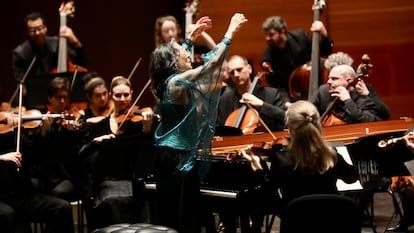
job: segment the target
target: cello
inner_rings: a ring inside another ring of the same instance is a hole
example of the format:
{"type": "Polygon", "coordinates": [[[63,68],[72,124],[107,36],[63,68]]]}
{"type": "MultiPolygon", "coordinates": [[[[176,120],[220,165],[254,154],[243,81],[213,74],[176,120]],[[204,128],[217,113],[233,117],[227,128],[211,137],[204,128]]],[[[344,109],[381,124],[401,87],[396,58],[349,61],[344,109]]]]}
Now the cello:
{"type": "MultiPolygon", "coordinates": [[[[333,101],[329,104],[324,112],[321,116],[320,118],[322,126],[328,126],[341,125],[346,124],[346,122],[339,118],[337,115],[334,110],[335,106],[337,105],[339,101],[339,97],[335,97],[333,101]]],[[[369,77],[369,74],[373,65],[369,63],[370,57],[366,54],[365,53],[362,57],[362,63],[358,66],[357,70],[357,74],[356,78],[352,81],[347,84],[346,89],[349,89],[350,87],[354,87],[358,82],[365,79],[369,77]]]]}
{"type": "MultiPolygon", "coordinates": [[[[243,134],[252,134],[259,125],[259,119],[258,114],[259,113],[255,112],[254,108],[250,108],[245,104],[239,108],[233,111],[228,117],[225,122],[225,126],[227,126],[241,129],[243,134]]],[[[265,73],[263,72],[259,72],[254,78],[249,89],[247,93],[248,93],[252,94],[258,82],[258,81],[262,79],[265,73]]]]}
{"type": "MultiPolygon", "coordinates": [[[[289,78],[289,93],[290,97],[294,100],[306,99],[306,97],[309,101],[313,94],[317,92],[319,85],[320,62],[319,49],[319,32],[314,30],[312,37],[312,44],[311,61],[296,68],[292,73],[289,78]]],[[[314,13],[313,22],[319,21],[321,12],[326,6],[325,0],[314,0],[314,3],[312,9],[314,13]]],[[[327,80],[327,72],[322,72],[322,83],[325,83],[327,80]]]]}

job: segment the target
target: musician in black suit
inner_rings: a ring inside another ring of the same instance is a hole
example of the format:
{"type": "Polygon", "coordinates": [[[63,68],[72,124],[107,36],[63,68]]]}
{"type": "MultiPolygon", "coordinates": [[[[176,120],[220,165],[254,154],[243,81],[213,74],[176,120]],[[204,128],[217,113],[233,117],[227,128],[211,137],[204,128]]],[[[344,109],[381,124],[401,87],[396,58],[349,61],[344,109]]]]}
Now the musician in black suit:
{"type": "Polygon", "coordinates": [[[248,104],[254,108],[271,131],[281,131],[284,127],[284,116],[285,112],[284,103],[277,88],[268,87],[264,87],[259,84],[255,87],[252,93],[248,93],[253,84],[251,78],[252,72],[252,68],[247,59],[239,55],[233,55],[228,61],[228,68],[231,80],[235,87],[234,88],[230,88],[224,92],[220,98],[217,121],[217,126],[225,126],[226,120],[232,112],[240,108],[245,104],[248,104]]]}
{"type": "MultiPolygon", "coordinates": [[[[70,64],[72,63],[78,65],[78,77],[82,71],[81,67],[85,67],[88,63],[89,59],[85,48],[80,41],[71,28],[67,26],[60,27],[58,36],[50,36],[47,34],[48,30],[46,19],[40,12],[32,12],[26,16],[24,21],[26,29],[27,39],[23,42],[15,47],[12,52],[12,62],[13,76],[18,83],[22,80],[24,75],[28,70],[35,56],[36,60],[31,68],[25,81],[24,104],[27,107],[45,110],[45,106],[47,105],[46,86],[53,76],[57,74],[58,58],[60,52],[65,52],[64,49],[59,50],[59,41],[62,37],[67,40],[67,63],[70,64]]],[[[67,72],[58,75],[72,78],[74,76],[68,72],[73,72],[69,67],[67,72]]],[[[72,90],[77,90],[76,85],[72,90]]]]}
{"type": "MultiPolygon", "coordinates": [[[[327,83],[320,86],[317,92],[312,96],[311,101],[317,108],[320,114],[324,114],[331,102],[337,97],[337,103],[330,112],[332,114],[327,116],[333,116],[343,122],[339,124],[348,123],[353,123],[370,122],[378,120],[375,109],[375,104],[370,97],[362,95],[353,87],[349,87],[349,83],[353,82],[356,77],[356,73],[352,67],[348,65],[339,65],[332,68],[329,74],[329,78],[327,83]]],[[[321,120],[326,120],[326,116],[325,118],[321,120]]]]}
{"type": "MultiPolygon", "coordinates": [[[[40,13],[34,12],[27,15],[24,21],[26,28],[28,39],[21,43],[13,50],[12,61],[13,72],[16,81],[20,81],[27,70],[34,56],[38,57],[30,72],[30,76],[40,77],[49,74],[53,69],[57,67],[58,56],[59,38],[58,36],[48,36],[47,34],[48,28],[47,27],[46,18],[40,13]]],[[[68,44],[68,55],[74,64],[85,66],[88,62],[88,57],[85,49],[80,41],[71,28],[63,25],[59,32],[59,36],[67,38],[68,44]]]]}
{"type": "MultiPolygon", "coordinates": [[[[356,69],[357,73],[364,76],[358,81],[355,87],[358,93],[364,96],[369,96],[375,104],[375,109],[378,120],[386,120],[390,118],[391,113],[390,109],[377,93],[374,88],[371,84],[365,82],[366,74],[369,76],[370,70],[372,65],[370,64],[361,63],[356,69]]],[[[352,58],[349,54],[342,52],[337,52],[329,55],[324,63],[324,67],[329,70],[338,65],[346,64],[352,66],[353,62],[352,58]]]]}
{"type": "Polygon", "coordinates": [[[30,158],[24,158],[25,153],[16,152],[12,147],[15,143],[15,133],[8,133],[6,134],[1,134],[0,141],[0,228],[0,232],[5,233],[15,233],[18,222],[19,223],[27,224],[31,222],[46,222],[47,232],[56,233],[73,233],[74,229],[72,212],[72,208],[69,202],[40,192],[33,188],[28,172],[29,167],[27,162],[30,158]]]}
{"type": "MultiPolygon", "coordinates": [[[[271,75],[267,77],[267,80],[271,86],[279,89],[285,101],[290,101],[289,92],[289,78],[294,69],[311,60],[312,43],[312,39],[304,29],[297,29],[288,32],[287,26],[283,18],[279,16],[270,16],[263,22],[262,26],[268,46],[264,52],[261,59],[261,64],[267,62],[270,64],[273,71],[271,75]]],[[[321,21],[314,21],[310,29],[312,32],[319,32],[321,36],[320,45],[320,56],[327,56],[332,52],[333,42],[328,36],[328,33],[324,25],[321,21]]]]}

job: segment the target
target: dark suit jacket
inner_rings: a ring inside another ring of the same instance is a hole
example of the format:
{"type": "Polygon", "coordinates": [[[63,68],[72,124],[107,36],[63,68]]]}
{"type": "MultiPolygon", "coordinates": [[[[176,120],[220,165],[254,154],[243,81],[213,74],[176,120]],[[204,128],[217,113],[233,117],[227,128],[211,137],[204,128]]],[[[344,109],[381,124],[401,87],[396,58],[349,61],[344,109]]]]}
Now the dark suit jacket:
{"type": "MultiPolygon", "coordinates": [[[[276,88],[257,86],[253,92],[255,96],[264,101],[264,105],[258,110],[260,116],[272,131],[279,131],[283,130],[284,126],[284,115],[285,113],[284,104],[277,89],[276,88]]],[[[231,113],[235,110],[241,107],[242,105],[239,101],[242,97],[236,92],[238,91],[234,88],[224,91],[220,99],[218,111],[217,126],[224,126],[226,120],[231,113]]]]}
{"type": "MultiPolygon", "coordinates": [[[[272,87],[288,89],[289,78],[293,70],[303,64],[307,63],[311,59],[312,45],[312,38],[302,29],[298,29],[287,32],[287,41],[286,48],[282,49],[268,46],[264,52],[260,63],[265,62],[269,62],[273,70],[273,74],[267,80],[272,87]]],[[[319,47],[321,56],[328,56],[332,51],[333,41],[327,37],[323,37],[319,47]]]]}
{"type": "MultiPolygon", "coordinates": [[[[370,97],[360,95],[355,89],[350,92],[351,99],[349,99],[344,102],[339,101],[337,105],[333,110],[339,117],[347,123],[356,123],[377,121],[379,119],[376,115],[376,106],[370,97]]],[[[317,93],[311,98],[311,102],[316,106],[318,110],[321,115],[324,113],[328,106],[333,100],[329,92],[329,84],[322,84],[319,88],[317,93]]]]}

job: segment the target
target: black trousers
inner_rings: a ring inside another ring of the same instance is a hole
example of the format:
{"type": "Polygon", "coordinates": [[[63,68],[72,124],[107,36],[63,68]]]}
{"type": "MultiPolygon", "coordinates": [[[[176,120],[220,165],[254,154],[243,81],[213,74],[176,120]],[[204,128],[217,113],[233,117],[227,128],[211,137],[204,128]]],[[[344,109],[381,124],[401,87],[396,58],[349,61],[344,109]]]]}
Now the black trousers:
{"type": "Polygon", "coordinates": [[[200,198],[201,198],[199,184],[198,172],[196,167],[193,167],[186,175],[176,171],[176,167],[180,162],[180,151],[168,148],[157,148],[155,155],[155,172],[157,188],[156,199],[156,216],[155,223],[161,225],[173,228],[174,229],[181,233],[197,233],[201,231],[201,222],[200,217],[202,213],[203,209],[200,198]]]}
{"type": "Polygon", "coordinates": [[[14,233],[17,221],[36,222],[42,222],[46,223],[46,233],[73,233],[74,231],[72,208],[69,202],[52,196],[35,192],[31,193],[13,195],[7,198],[2,198],[0,201],[0,232],[5,233],[14,233]]]}

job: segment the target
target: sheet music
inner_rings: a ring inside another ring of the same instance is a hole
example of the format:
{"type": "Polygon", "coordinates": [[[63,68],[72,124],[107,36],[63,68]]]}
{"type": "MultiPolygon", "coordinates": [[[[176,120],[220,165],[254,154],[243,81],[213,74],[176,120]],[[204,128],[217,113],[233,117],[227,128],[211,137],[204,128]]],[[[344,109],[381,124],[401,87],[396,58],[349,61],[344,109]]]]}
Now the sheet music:
{"type": "MultiPolygon", "coordinates": [[[[338,191],[347,191],[358,190],[362,190],[363,188],[359,180],[353,183],[349,184],[345,183],[343,180],[339,179],[338,179],[336,184],[338,191]]],[[[343,146],[337,146],[336,149],[341,156],[342,154],[342,156],[347,163],[353,165],[351,158],[346,147],[347,146],[341,145],[343,146]]]]}

